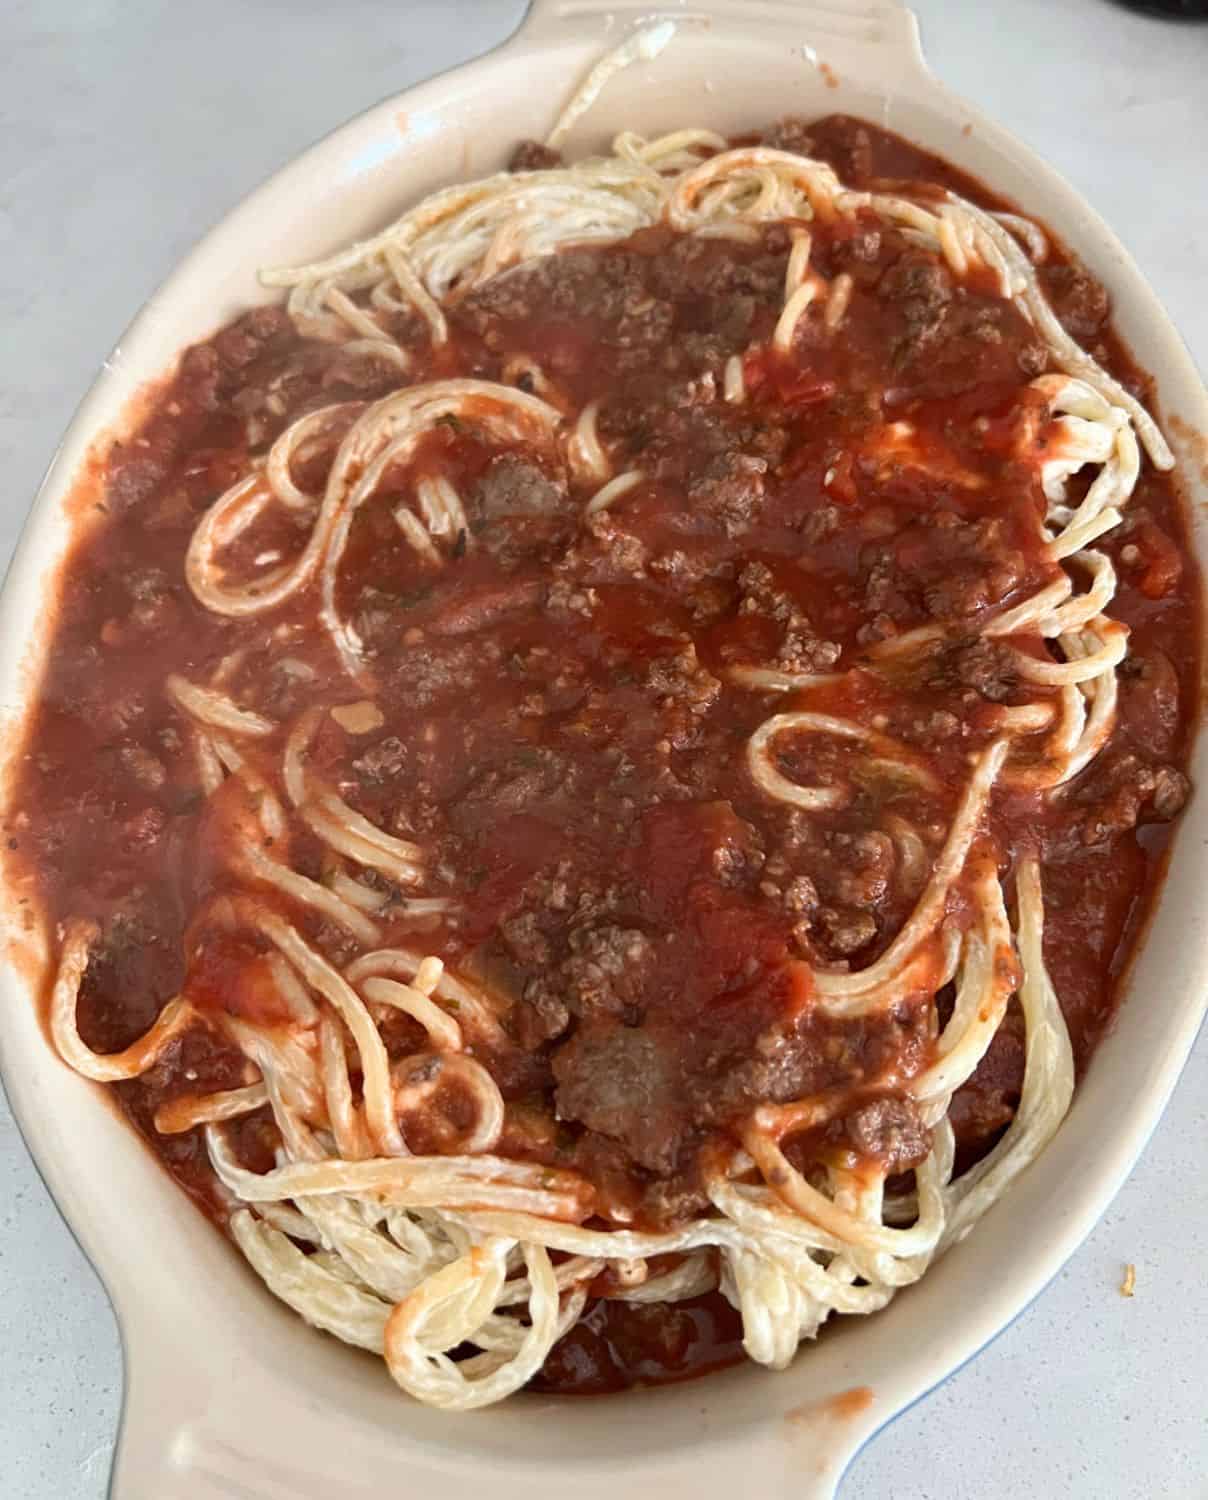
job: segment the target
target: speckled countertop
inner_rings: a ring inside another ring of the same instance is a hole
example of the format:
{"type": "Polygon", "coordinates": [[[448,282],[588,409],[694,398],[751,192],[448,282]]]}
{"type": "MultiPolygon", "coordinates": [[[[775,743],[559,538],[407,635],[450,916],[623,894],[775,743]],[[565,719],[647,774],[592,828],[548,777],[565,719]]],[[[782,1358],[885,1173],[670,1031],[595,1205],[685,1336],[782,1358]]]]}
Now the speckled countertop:
{"type": "MultiPolygon", "coordinates": [[[[0,7],[0,318],[5,356],[0,388],[0,559],[6,562],[46,462],[103,355],[140,304],[200,233],[250,188],[315,138],[371,102],[495,45],[518,24],[523,0],[346,0],[339,6],[307,0],[6,0],[0,7]]],[[[843,1500],[1017,1500],[1017,1496],[1197,1500],[1208,1497],[1208,1414],[1204,1378],[1208,1328],[1208,1036],[1203,1036],[1160,1129],[1112,1209],[1045,1295],[983,1354],[872,1442],[844,1482],[843,1500]],[[1117,1292],[1125,1262],[1137,1263],[1136,1296],[1117,1292]]],[[[1036,147],[1092,201],[1127,243],[1203,365],[1208,359],[1208,193],[1208,30],[1137,17],[1104,0],[917,0],[928,57],[938,74],[1036,147]]],[[[0,1096],[0,1494],[7,1500],[101,1500],[121,1396],[121,1357],[115,1322],[98,1282],[54,1210],[0,1096]]]]}

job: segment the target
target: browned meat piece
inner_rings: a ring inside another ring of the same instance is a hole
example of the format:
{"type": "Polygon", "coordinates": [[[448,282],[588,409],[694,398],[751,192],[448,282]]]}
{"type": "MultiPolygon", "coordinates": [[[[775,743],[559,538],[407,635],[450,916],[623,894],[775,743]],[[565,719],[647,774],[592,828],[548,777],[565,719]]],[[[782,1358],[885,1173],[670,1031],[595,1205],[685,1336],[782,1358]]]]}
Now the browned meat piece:
{"type": "Polygon", "coordinates": [[[623,1143],[636,1162],[654,1172],[666,1174],[675,1167],[687,1122],[680,1102],[675,1067],[675,1048],[648,1030],[621,1026],[584,1026],[556,1053],[553,1060],[558,1118],[578,1121],[595,1131],[623,1143]]]}
{"type": "Polygon", "coordinates": [[[1170,659],[1163,651],[1152,649],[1144,652],[1130,652],[1118,669],[1121,719],[1137,745],[1151,755],[1166,756],[1173,752],[1179,721],[1180,695],[1178,676],[1170,659]]]}
{"type": "Polygon", "coordinates": [[[589,619],[600,601],[597,590],[591,587],[580,587],[566,578],[556,578],[547,589],[544,606],[547,613],[557,620],[572,621],[576,618],[589,619]]]}
{"type": "Polygon", "coordinates": [[[561,993],[557,975],[538,974],[525,986],[522,1004],[514,1008],[510,1018],[511,1027],[520,1046],[529,1051],[534,1051],[544,1043],[561,1035],[570,1023],[570,1012],[561,993]]]}
{"type": "Polygon", "coordinates": [[[787,591],[776,588],[771,570],[762,562],[751,562],[742,568],[737,581],[742,593],[739,614],[759,614],[776,623],[783,633],[772,664],[785,671],[819,673],[829,671],[838,660],[842,650],[837,643],[820,638],[814,631],[806,614],[787,591]]]}
{"type": "Polygon", "coordinates": [[[1079,820],[1082,843],[1088,846],[1104,843],[1146,821],[1169,821],[1182,810],[1190,791],[1190,784],[1186,776],[1174,766],[1149,763],[1136,754],[1125,753],[1095,763],[1088,779],[1075,795],[1074,802],[1085,810],[1079,820]]]}
{"type": "Polygon", "coordinates": [[[879,221],[871,216],[867,223],[861,223],[855,231],[837,242],[832,250],[832,258],[838,266],[850,264],[858,267],[874,264],[881,252],[883,236],[879,221]]]}
{"type": "Polygon", "coordinates": [[[874,917],[869,912],[827,907],[821,910],[818,917],[818,924],[830,949],[837,955],[848,956],[867,946],[876,937],[877,927],[874,917]]]}
{"type": "Polygon", "coordinates": [[[506,946],[518,963],[527,966],[546,966],[551,962],[552,950],[550,942],[541,928],[537,910],[527,906],[519,912],[502,919],[499,924],[499,934],[506,946]]]}
{"type": "Polygon", "coordinates": [[[992,550],[962,566],[954,563],[948,576],[942,576],[929,583],[923,593],[926,610],[933,618],[953,620],[967,618],[1000,601],[1015,588],[1024,575],[1024,562],[1021,555],[1007,552],[997,556],[992,550]]]}
{"type": "MultiPolygon", "coordinates": [[[[670,302],[650,294],[646,281],[650,269],[648,258],[625,250],[584,250],[571,257],[549,257],[519,266],[504,275],[493,277],[466,297],[459,311],[479,333],[489,330],[493,317],[508,319],[529,316],[539,310],[558,317],[595,319],[602,341],[619,347],[651,349],[665,341],[675,317],[670,302]]],[[[552,368],[570,373],[579,368],[579,357],[567,346],[552,359],[552,368]]]]}
{"type": "Polygon", "coordinates": [[[708,1212],[711,1204],[696,1172],[684,1172],[668,1179],[658,1179],[650,1184],[642,1198],[643,1216],[656,1225],[669,1227],[676,1224],[687,1222],[708,1212]]]}
{"type": "Polygon", "coordinates": [[[471,518],[479,516],[488,521],[501,516],[528,515],[547,515],[557,512],[565,502],[565,486],[554,481],[535,464],[515,454],[505,453],[493,458],[478,481],[470,498],[471,518]]]}
{"type": "Polygon", "coordinates": [[[873,1075],[879,1067],[920,1062],[929,1043],[922,1033],[921,1022],[888,1022],[872,1041],[860,1025],[819,1034],[804,1016],[775,1022],[760,1034],[737,1044],[734,1038],[723,1037],[715,1045],[702,1035],[687,1051],[683,1088],[690,1105],[690,1120],[697,1125],[730,1126],[751,1108],[752,1101],[785,1102],[818,1092],[851,1075],[852,1067],[868,1067],[873,1075]]]}
{"type": "Polygon", "coordinates": [[[863,1105],[846,1118],[845,1129],[852,1144],[862,1155],[878,1159],[889,1176],[913,1168],[925,1159],[931,1148],[930,1133],[921,1121],[916,1104],[908,1097],[885,1096],[863,1105]]]}
{"type": "Polygon", "coordinates": [[[764,242],[765,253],[753,260],[732,260],[712,255],[706,241],[692,237],[681,239],[650,269],[654,284],[660,294],[683,303],[682,320],[686,329],[702,331],[715,326],[715,314],[724,316],[727,304],[738,296],[750,299],[749,307],[762,302],[776,304],[782,291],[787,246],[781,236],[773,238],[769,233],[764,242]]]}
{"type": "Polygon", "coordinates": [[[571,955],[564,963],[561,971],[567,1005],[574,1014],[585,1020],[606,1017],[624,1018],[628,1025],[640,1020],[646,972],[653,955],[653,942],[643,931],[609,924],[572,931],[570,938],[571,955]]]}
{"type": "Polygon", "coordinates": [[[646,1368],[650,1363],[669,1371],[685,1369],[691,1352],[699,1340],[699,1330],[691,1310],[671,1304],[628,1303],[622,1316],[614,1319],[610,1326],[610,1342],[623,1368],[646,1368]]]}
{"type": "Polygon", "coordinates": [[[1013,1118],[1024,1076],[1026,1035],[1021,1011],[1013,1004],[995,1035],[988,1050],[971,1079],[955,1093],[948,1113],[958,1144],[958,1170],[992,1144],[994,1136],[1013,1118]]]}
{"type": "Polygon", "coordinates": [[[142,908],[152,909],[145,890],[134,887],[124,899],[121,907],[103,924],[81,986],[78,1016],[80,1031],[86,1044],[101,1052],[119,1051],[141,1036],[154,1021],[164,1003],[180,990],[184,977],[184,957],[177,944],[166,940],[142,915],[142,908]]]}
{"type": "Polygon", "coordinates": [[[840,529],[842,518],[838,506],[828,504],[822,506],[806,515],[801,523],[800,529],[803,541],[807,547],[815,547],[833,535],[840,529]]]}
{"type": "Polygon", "coordinates": [[[734,603],[733,565],[727,561],[717,562],[705,556],[676,549],[651,558],[648,570],[690,609],[695,620],[709,622],[726,612],[734,603]]]}
{"type": "Polygon", "coordinates": [[[567,785],[567,767],[553,751],[535,751],[526,754],[525,758],[484,772],[473,780],[449,810],[450,821],[458,831],[472,833],[509,814],[522,812],[533,806],[547,802],[567,785]]]}
{"type": "Polygon", "coordinates": [[[542,589],[538,580],[521,578],[494,583],[463,593],[461,597],[448,605],[435,622],[429,627],[435,636],[464,636],[490,628],[507,615],[532,606],[541,597],[542,589]]]}
{"type": "Polygon", "coordinates": [[[95,703],[91,706],[96,715],[96,722],[106,732],[115,734],[130,730],[143,721],[147,712],[147,704],[143,695],[136,693],[120,695],[107,702],[95,703]]]}
{"type": "Polygon", "coordinates": [[[911,250],[904,253],[882,276],[878,285],[878,295],[887,301],[900,304],[904,328],[895,345],[894,358],[896,363],[903,363],[915,355],[938,335],[953,294],[950,274],[935,254],[922,250],[911,250]]]}
{"type": "Polygon", "coordinates": [[[674,654],[655,658],[647,667],[645,683],[648,689],[657,696],[662,707],[683,709],[690,715],[700,715],[706,712],[717,699],[721,688],[719,680],[702,665],[697,657],[694,644],[689,642],[674,654]]]}
{"type": "Polygon", "coordinates": [[[639,538],[627,530],[606,510],[588,518],[583,528],[583,533],[571,547],[557,567],[568,574],[576,584],[595,584],[626,580],[642,575],[646,567],[647,555],[646,547],[639,538]]]}
{"type": "MultiPolygon", "coordinates": [[[[364,632],[375,648],[382,649],[390,661],[401,698],[417,706],[427,707],[441,699],[465,692],[465,685],[486,662],[497,662],[500,656],[499,646],[488,631],[464,641],[434,638],[395,653],[386,649],[396,646],[390,633],[382,632],[375,641],[364,632]]],[[[406,615],[403,620],[393,620],[394,633],[401,636],[406,615]]]]}
{"type": "Polygon", "coordinates": [[[367,399],[391,389],[401,383],[398,367],[388,356],[371,349],[359,348],[347,353],[336,346],[324,370],[321,382],[324,388],[341,387],[360,398],[367,399]]]}
{"type": "Polygon", "coordinates": [[[1155,768],[1152,798],[1153,810],[1160,820],[1169,821],[1181,812],[1190,793],[1190,782],[1186,775],[1173,766],[1163,765],[1155,768]]]}
{"type": "Polygon", "coordinates": [[[1010,649],[1000,643],[984,637],[957,650],[954,663],[957,679],[991,701],[1000,701],[1009,696],[1017,682],[1017,673],[1010,649]]]}
{"type": "Polygon", "coordinates": [[[830,163],[845,182],[851,185],[861,185],[874,175],[875,163],[873,136],[866,124],[859,119],[843,114],[834,114],[814,122],[809,126],[813,137],[813,155],[830,163]]]}
{"type": "Polygon", "coordinates": [[[167,770],[162,761],[136,742],[121,747],[118,753],[120,762],[128,774],[140,785],[149,790],[158,790],[165,785],[167,778],[167,770]]]}
{"type": "Polygon", "coordinates": [[[732,450],[708,458],[688,481],[688,495],[695,511],[717,523],[728,536],[737,536],[751,527],[763,504],[767,461],[754,455],[732,450]]]}
{"type": "Polygon", "coordinates": [[[407,761],[407,750],[402,740],[397,736],[387,736],[369,748],[352,762],[352,769],[365,784],[382,784],[394,778],[402,771],[407,761]]]}
{"type": "Polygon", "coordinates": [[[780,893],[780,898],[786,911],[796,916],[807,917],[816,911],[819,903],[818,893],[813,881],[806,875],[797,875],[788,881],[780,893]]]}
{"type": "Polygon", "coordinates": [[[1054,311],[1068,333],[1079,342],[1086,343],[1095,340],[1110,314],[1110,302],[1106,288],[1082,267],[1075,265],[1041,266],[1039,273],[1041,284],[1054,311]]]}
{"type": "Polygon", "coordinates": [[[940,652],[928,675],[928,683],[939,691],[958,691],[962,688],[970,690],[991,701],[998,702],[1005,700],[1017,685],[1018,671],[1010,648],[990,638],[978,637],[957,644],[940,652]]]}
{"type": "Polygon", "coordinates": [[[889,619],[861,638],[871,641],[893,633],[891,626],[915,624],[921,615],[940,620],[966,620],[1002,600],[1025,580],[1029,567],[1027,557],[1009,543],[997,518],[964,521],[950,511],[938,511],[935,515],[902,531],[891,543],[868,543],[860,557],[866,576],[864,606],[874,616],[886,615],[889,619]]]}
{"type": "Polygon", "coordinates": [[[854,835],[836,833],[828,841],[828,850],[832,864],[826,883],[827,893],[836,902],[849,907],[871,907],[884,898],[891,882],[896,860],[894,845],[889,835],[879,830],[870,830],[854,835]]]}
{"type": "Polygon", "coordinates": [[[124,820],[121,826],[120,835],[122,845],[131,854],[148,851],[159,839],[167,827],[167,816],[159,807],[149,806],[141,809],[124,820]]]}
{"type": "Polygon", "coordinates": [[[811,156],[814,146],[807,123],[799,117],[785,116],[763,131],[761,136],[762,144],[772,149],[787,151],[806,156],[811,156]]]}
{"type": "Polygon", "coordinates": [[[263,353],[273,339],[290,332],[292,324],[284,306],[270,306],[253,310],[225,329],[214,341],[214,347],[224,364],[233,369],[239,369],[249,364],[263,353]]]}
{"type": "Polygon", "coordinates": [[[514,149],[508,161],[508,171],[513,172],[522,172],[553,169],[564,165],[561,152],[532,139],[525,139],[520,141],[514,149]]]}
{"type": "MultiPolygon", "coordinates": [[[[905,621],[910,618],[911,604],[907,580],[897,565],[891,548],[873,545],[865,548],[860,559],[866,570],[864,608],[875,616],[885,616],[890,626],[883,634],[893,635],[893,621],[905,621]]],[[[868,639],[882,639],[884,635],[868,635],[868,639]]]]}

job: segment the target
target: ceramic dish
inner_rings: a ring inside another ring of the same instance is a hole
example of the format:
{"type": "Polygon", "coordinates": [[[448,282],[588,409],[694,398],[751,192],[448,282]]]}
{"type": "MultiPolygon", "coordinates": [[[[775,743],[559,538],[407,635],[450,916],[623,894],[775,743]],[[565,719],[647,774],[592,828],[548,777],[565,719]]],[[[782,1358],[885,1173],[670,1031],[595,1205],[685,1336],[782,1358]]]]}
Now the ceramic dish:
{"type": "MultiPolygon", "coordinates": [[[[527,1397],[471,1416],[442,1414],[402,1399],[376,1362],[315,1333],[267,1294],[228,1245],[206,1226],[96,1088],[69,1072],[49,1047],[28,990],[38,939],[10,920],[0,1008],[0,1042],[9,1097],[49,1186],[110,1292],[121,1326],[128,1381],[111,1500],[200,1500],[233,1495],[279,1500],[343,1500],[395,1490],[491,1488],[492,1497],[614,1497],[619,1486],[665,1497],[757,1493],[816,1500],[833,1495],[846,1462],[870,1435],[977,1352],[1033,1299],[1081,1241],[1123,1181],[1158,1118],[1199,1027],[1208,980],[1208,802],[1200,797],[1187,812],[1163,898],[1129,984],[1152,1003],[1126,1003],[1054,1143],[965,1242],[883,1312],[829,1333],[781,1375],[746,1366],[688,1384],[593,1401],[527,1397]]],[[[542,135],[584,70],[651,9],[625,0],[537,0],[518,34],[493,54],[377,106],[300,157],[241,205],[198,246],[132,325],[72,423],[35,504],[0,603],[0,691],[15,721],[37,675],[41,609],[71,528],[64,501],[98,434],[119,429],[140,386],[247,305],[267,300],[256,267],[307,260],[374,229],[434,186],[495,170],[516,138],[542,135]]],[[[1157,381],[1167,434],[1208,430],[1208,400],[1189,356],[1136,267],[1093,211],[1034,155],[939,85],[924,67],[913,17],[890,0],[714,0],[699,7],[670,7],[678,32],[660,56],[617,77],[569,138],[571,154],[598,146],[622,126],[650,133],[693,122],[724,131],[749,128],[788,111],[808,117],[843,110],[884,124],[970,171],[1058,229],[1112,291],[1118,328],[1157,381]]],[[[1182,452],[1189,502],[1208,502],[1206,478],[1182,452]]],[[[1192,763],[1193,779],[1208,782],[1203,748],[1192,763]]],[[[1195,546],[1208,559],[1208,537],[1197,523],[1195,546]]]]}

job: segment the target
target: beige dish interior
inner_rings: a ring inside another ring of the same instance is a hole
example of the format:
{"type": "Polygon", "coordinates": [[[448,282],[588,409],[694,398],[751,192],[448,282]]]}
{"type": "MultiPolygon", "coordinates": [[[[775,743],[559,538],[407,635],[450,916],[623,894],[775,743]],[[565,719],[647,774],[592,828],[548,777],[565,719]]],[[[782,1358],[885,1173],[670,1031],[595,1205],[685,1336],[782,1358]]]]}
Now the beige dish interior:
{"type": "MultiPolygon", "coordinates": [[[[832,1495],[845,1462],[868,1435],[972,1355],[1036,1295],[1081,1239],[1122,1181],[1158,1116],[1198,1027],[1208,966],[1208,923],[1197,895],[1208,882],[1208,802],[1197,800],[1187,814],[1165,896],[1131,986],[1154,1003],[1127,1005],[1054,1145],[963,1244],[876,1317],[831,1330],[783,1375],[747,1367],[686,1385],[596,1401],[530,1397],[464,1417],[423,1409],[400,1396],[377,1363],[313,1332],[266,1294],[237,1255],[206,1226],[92,1087],[66,1070],[45,1042],[19,964],[4,969],[0,1029],[8,1091],[48,1182],[110,1291],[122,1322],[128,1389],[111,1500],[208,1500],[215,1496],[342,1500],[418,1485],[490,1486],[493,1497],[615,1496],[618,1482],[641,1494],[702,1497],[756,1492],[808,1500],[832,1495]],[[871,1395],[836,1400],[859,1386],[871,1395]]],[[[325,140],[248,199],[200,245],[133,324],[79,413],[45,482],[0,606],[0,688],[11,706],[28,691],[41,598],[67,534],[62,502],[96,432],[113,425],[139,384],[168,367],[181,348],[264,296],[254,268],[309,259],[378,227],[426,190],[497,168],[516,137],[545,134],[576,79],[650,9],[642,4],[538,0],[519,34],[493,55],[384,103],[325,140]]],[[[1059,229],[1113,290],[1120,329],[1161,383],[1162,415],[1208,432],[1208,404],[1191,360],[1122,247],[1076,194],[1030,153],[936,83],[922,64],[913,17],[889,0],[716,0],[702,7],[667,6],[678,32],[662,54],[616,78],[570,138],[571,153],[598,146],[622,126],[650,134],[683,124],[746,129],[785,113],[855,112],[903,133],[974,172],[1059,229]]],[[[1185,453],[1182,471],[1193,504],[1208,502],[1204,476],[1185,453]]]]}

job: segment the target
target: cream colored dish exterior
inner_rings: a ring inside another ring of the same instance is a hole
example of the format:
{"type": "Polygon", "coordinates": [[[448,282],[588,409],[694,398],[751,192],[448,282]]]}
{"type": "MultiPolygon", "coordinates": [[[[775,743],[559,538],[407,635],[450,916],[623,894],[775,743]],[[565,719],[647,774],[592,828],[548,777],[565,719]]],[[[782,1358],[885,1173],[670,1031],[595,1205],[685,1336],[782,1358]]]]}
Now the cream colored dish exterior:
{"type": "MultiPolygon", "coordinates": [[[[444,1414],[403,1400],[378,1363],[310,1330],[265,1292],[235,1252],[203,1222],[99,1092],[61,1064],[44,1037],[16,948],[0,972],[0,1039],[7,1091],[47,1182],[111,1294],[121,1323],[128,1385],[110,1500],[344,1500],[421,1489],[459,1495],[490,1483],[493,1500],[659,1494],[662,1500],[754,1493],[817,1500],[833,1495],[846,1462],[872,1433],[977,1352],[1041,1290],[1089,1230],[1123,1180],[1157,1120],[1197,1032],[1208,987],[1208,803],[1201,795],[1186,812],[1168,882],[1115,1033],[1105,1042],[1056,1141],[969,1238],[882,1313],[829,1331],[782,1375],[749,1366],[683,1385],[595,1401],[525,1397],[473,1415],[444,1414]]],[[[379,105],[320,143],[246,200],[199,245],[134,322],[79,411],[43,484],[0,601],[0,691],[15,720],[36,676],[45,593],[70,532],[63,503],[96,435],[116,426],[138,388],[245,306],[268,300],[255,268],[307,260],[372,231],[430,188],[497,169],[517,137],[542,136],[585,69],[639,21],[673,17],[677,35],[659,56],[616,77],[568,140],[571,155],[599,146],[623,126],[649,134],[683,124],[745,129],[787,113],[854,112],[896,130],[976,174],[1058,229],[1112,289],[1119,328],[1159,383],[1159,414],[1179,454],[1202,562],[1208,550],[1200,515],[1208,499],[1207,477],[1177,434],[1208,429],[1208,398],[1184,347],[1126,252],[1088,206],[1034,155],[940,86],[924,67],[913,17],[890,0],[712,0],[699,6],[536,0],[520,32],[495,53],[379,105]]],[[[1192,778],[1208,785],[1202,748],[1192,778]]]]}

